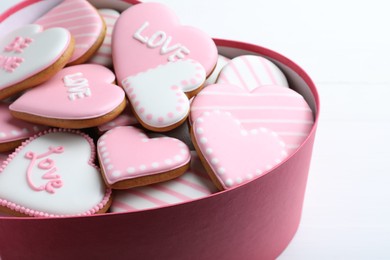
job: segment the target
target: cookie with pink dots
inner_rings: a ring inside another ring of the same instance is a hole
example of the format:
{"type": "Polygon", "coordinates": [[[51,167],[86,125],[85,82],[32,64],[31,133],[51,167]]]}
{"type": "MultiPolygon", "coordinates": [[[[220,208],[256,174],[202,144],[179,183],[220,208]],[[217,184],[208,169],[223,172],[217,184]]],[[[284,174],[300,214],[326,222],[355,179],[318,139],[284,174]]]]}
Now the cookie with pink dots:
{"type": "Polygon", "coordinates": [[[140,123],[147,129],[159,132],[168,131],[174,129],[185,121],[188,115],[190,106],[188,99],[197,93],[201,88],[205,79],[205,72],[200,63],[192,60],[180,60],[172,62],[168,62],[155,68],[139,73],[134,76],[130,76],[124,79],[122,83],[135,115],[140,123]]]}
{"type": "Polygon", "coordinates": [[[105,22],[106,26],[106,31],[104,40],[101,46],[100,47],[90,60],[88,60],[88,63],[90,63],[102,65],[108,67],[112,67],[112,51],[111,47],[112,39],[112,35],[113,29],[117,19],[118,19],[120,15],[116,10],[108,9],[98,9],[99,14],[101,15],[105,22]]]}
{"type": "Polygon", "coordinates": [[[104,40],[106,28],[104,21],[101,17],[98,12],[88,1],[82,0],[64,0],[59,4],[41,17],[33,23],[43,26],[45,29],[59,27],[69,30],[75,40],[75,50],[69,61],[69,65],[74,65],[83,63],[89,59],[100,47],[104,40]]]}
{"type": "Polygon", "coordinates": [[[216,84],[209,86],[201,91],[192,101],[191,106],[190,121],[193,122],[205,112],[210,112],[215,110],[219,110],[231,113],[237,119],[242,123],[243,127],[249,129],[263,127],[267,128],[275,132],[284,139],[288,153],[291,154],[303,143],[312,129],[314,121],[313,112],[305,100],[300,94],[289,88],[278,86],[263,86],[249,91],[236,85],[226,84],[216,84]]]}
{"type": "Polygon", "coordinates": [[[218,55],[216,46],[212,39],[206,34],[200,30],[193,27],[181,25],[176,15],[171,9],[164,5],[159,3],[142,3],[133,6],[124,11],[116,23],[113,35],[113,60],[116,73],[118,78],[118,82],[122,82],[126,78],[159,66],[165,63],[185,59],[191,59],[195,60],[201,64],[205,70],[207,75],[211,74],[217,62],[218,55]]]}
{"type": "Polygon", "coordinates": [[[177,139],[166,137],[149,138],[142,130],[131,126],[126,126],[122,127],[117,127],[105,133],[98,141],[98,155],[103,176],[107,185],[114,189],[125,189],[139,186],[143,186],[169,180],[177,177],[181,175],[188,169],[190,162],[190,152],[187,146],[182,142],[177,139]]]}
{"type": "Polygon", "coordinates": [[[234,58],[225,65],[221,71],[217,80],[217,83],[232,84],[240,87],[248,91],[252,91],[254,89],[258,87],[273,85],[276,85],[288,87],[288,83],[286,78],[284,74],[274,63],[267,59],[260,56],[254,55],[243,55],[234,58]]]}
{"type": "Polygon", "coordinates": [[[203,198],[217,192],[217,189],[208,176],[197,154],[193,151],[191,154],[191,166],[183,175],[166,182],[124,190],[115,190],[113,202],[110,208],[110,212],[132,212],[155,208],[165,207],[167,206],[184,203],[203,198]]]}
{"type": "Polygon", "coordinates": [[[84,128],[96,126],[107,122],[118,116],[122,112],[126,105],[125,95],[123,89],[116,85],[112,84],[115,80],[115,75],[108,69],[100,65],[90,64],[83,64],[64,68],[48,81],[25,93],[10,105],[11,114],[15,117],[30,122],[58,127],[71,128],[84,128]]]}
{"type": "Polygon", "coordinates": [[[39,125],[26,122],[22,120],[17,119],[12,116],[8,108],[9,104],[5,103],[0,103],[0,152],[9,151],[17,147],[26,139],[30,137],[47,128],[46,126],[39,125]]]}
{"type": "Polygon", "coordinates": [[[230,113],[217,111],[206,112],[201,116],[196,119],[191,130],[192,140],[204,166],[212,179],[215,185],[221,190],[232,188],[263,175],[281,163],[286,158],[288,154],[286,150],[284,141],[274,132],[266,128],[261,128],[247,129],[242,126],[239,120],[235,119],[230,113]]]}
{"type": "Polygon", "coordinates": [[[25,90],[33,87],[47,80],[64,67],[71,57],[74,47],[74,43],[70,34],[66,29],[60,28],[54,28],[45,30],[39,25],[33,24],[21,27],[0,38],[0,100],[10,97],[25,90]]]}
{"type": "Polygon", "coordinates": [[[34,136],[17,148],[0,167],[0,211],[17,216],[50,217],[57,217],[90,215],[105,212],[111,203],[111,190],[106,188],[97,167],[93,163],[95,156],[95,147],[92,139],[86,135],[78,131],[62,129],[51,129],[34,136]]]}

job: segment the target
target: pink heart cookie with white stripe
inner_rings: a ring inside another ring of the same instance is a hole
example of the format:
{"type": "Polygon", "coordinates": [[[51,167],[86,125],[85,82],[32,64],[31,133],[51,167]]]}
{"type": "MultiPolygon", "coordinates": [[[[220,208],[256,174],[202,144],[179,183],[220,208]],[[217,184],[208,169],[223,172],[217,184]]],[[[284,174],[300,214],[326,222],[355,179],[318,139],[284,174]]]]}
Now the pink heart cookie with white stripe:
{"type": "Polygon", "coordinates": [[[81,64],[89,59],[97,50],[103,42],[105,35],[105,24],[98,12],[88,1],[82,0],[65,0],[59,4],[33,23],[43,26],[46,29],[50,28],[61,27],[67,29],[73,37],[75,41],[75,50],[69,62],[69,65],[81,64]]]}
{"type": "Polygon", "coordinates": [[[33,124],[14,118],[11,114],[8,108],[8,104],[4,103],[0,103],[0,152],[9,151],[19,146],[22,141],[34,135],[40,131],[45,129],[48,127],[35,124],[33,124]]]}
{"type": "Polygon", "coordinates": [[[175,13],[165,5],[158,3],[142,3],[131,7],[122,13],[115,26],[113,34],[113,60],[118,82],[122,82],[126,77],[135,75],[171,61],[175,61],[183,59],[192,59],[197,61],[204,67],[207,75],[211,74],[216,64],[218,55],[216,45],[208,35],[201,31],[195,28],[181,25],[175,13]]]}
{"type": "Polygon", "coordinates": [[[122,83],[130,102],[135,115],[140,123],[147,129],[159,132],[168,131],[174,129],[185,121],[188,115],[190,107],[188,97],[192,96],[200,90],[205,80],[205,72],[200,63],[192,60],[180,60],[173,62],[169,62],[136,75],[125,78],[122,83]]]}
{"type": "Polygon", "coordinates": [[[47,80],[53,75],[64,67],[71,56],[74,46],[70,33],[66,30],[62,28],[55,28],[43,30],[42,26],[31,24],[16,29],[0,39],[0,100],[5,99],[37,85],[47,80]]]}
{"type": "Polygon", "coordinates": [[[112,67],[112,51],[111,47],[112,39],[112,35],[113,29],[117,19],[118,19],[120,15],[117,11],[110,9],[99,9],[98,11],[104,20],[106,25],[106,32],[104,40],[102,44],[95,54],[94,53],[93,57],[87,62],[90,63],[102,65],[108,67],[112,67]]]}
{"type": "Polygon", "coordinates": [[[88,64],[83,64],[64,68],[47,82],[25,93],[10,105],[10,109],[13,116],[28,121],[57,127],[72,128],[84,128],[96,126],[111,120],[120,114],[126,106],[125,95],[123,89],[116,85],[112,84],[115,80],[115,75],[108,69],[100,65],[88,64]]]}
{"type": "Polygon", "coordinates": [[[131,126],[117,127],[105,133],[98,141],[98,155],[102,170],[102,174],[108,186],[115,189],[125,189],[139,186],[143,186],[172,179],[178,177],[188,169],[190,161],[190,152],[187,146],[182,142],[176,139],[168,137],[164,137],[150,138],[141,130],[131,126]]]}
{"type": "Polygon", "coordinates": [[[158,208],[188,202],[206,197],[218,191],[208,176],[199,159],[195,152],[191,152],[191,166],[183,175],[169,181],[143,187],[139,187],[131,189],[114,191],[114,199],[110,209],[111,212],[132,212],[155,208],[158,208]]]}
{"type": "Polygon", "coordinates": [[[259,176],[263,175],[281,163],[288,155],[285,148],[285,144],[278,134],[266,128],[257,128],[249,130],[243,128],[239,121],[226,112],[215,111],[213,112],[206,112],[195,120],[191,132],[193,142],[200,157],[206,169],[216,186],[221,190],[232,188],[249,181],[259,176]]]}
{"type": "Polygon", "coordinates": [[[86,135],[78,131],[63,129],[52,129],[41,133],[25,142],[12,154],[8,158],[0,167],[0,211],[19,216],[50,217],[56,217],[86,215],[105,212],[108,208],[110,203],[111,190],[106,188],[97,167],[93,163],[95,155],[95,147],[92,139],[86,135]]]}
{"type": "Polygon", "coordinates": [[[288,87],[288,83],[286,78],[284,74],[274,63],[267,59],[260,56],[252,55],[244,55],[236,57],[227,63],[222,69],[217,80],[217,83],[230,84],[238,86],[245,90],[249,92],[256,88],[264,86],[275,85],[283,86],[288,87]]]}
{"type": "Polygon", "coordinates": [[[201,91],[193,100],[191,104],[191,111],[190,118],[192,122],[202,115],[203,112],[218,110],[229,112],[237,119],[241,122],[244,127],[248,129],[263,127],[267,128],[277,133],[284,138],[289,155],[295,151],[302,143],[310,132],[314,121],[313,113],[306,101],[301,95],[289,88],[277,86],[266,86],[254,89],[250,92],[234,85],[224,84],[218,84],[209,86],[201,91]]]}

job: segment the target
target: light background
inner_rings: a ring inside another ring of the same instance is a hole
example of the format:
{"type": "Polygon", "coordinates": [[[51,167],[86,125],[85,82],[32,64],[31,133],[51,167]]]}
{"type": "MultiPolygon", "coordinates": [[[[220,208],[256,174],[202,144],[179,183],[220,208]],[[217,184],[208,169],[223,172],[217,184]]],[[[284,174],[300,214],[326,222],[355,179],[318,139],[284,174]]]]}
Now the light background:
{"type": "MultiPolygon", "coordinates": [[[[277,51],[295,61],[309,73],[319,89],[322,109],[314,150],[301,224],[294,239],[278,259],[390,259],[390,66],[390,2],[383,0],[364,1],[360,0],[336,0],[320,1],[298,0],[293,1],[281,0],[272,1],[258,0],[215,0],[211,1],[179,0],[159,0],[168,5],[176,11],[184,24],[193,25],[207,32],[210,36],[254,43],[277,51]]],[[[10,4],[14,4],[21,0],[0,0],[0,13],[10,4]]]]}

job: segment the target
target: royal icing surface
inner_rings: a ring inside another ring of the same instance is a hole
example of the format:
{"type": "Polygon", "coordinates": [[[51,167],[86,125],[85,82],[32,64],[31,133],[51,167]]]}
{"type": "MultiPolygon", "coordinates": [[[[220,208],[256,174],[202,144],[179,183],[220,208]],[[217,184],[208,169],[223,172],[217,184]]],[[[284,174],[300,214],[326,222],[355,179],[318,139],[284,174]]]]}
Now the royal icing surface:
{"type": "Polygon", "coordinates": [[[8,108],[8,104],[0,103],[0,143],[5,143],[17,140],[25,139],[34,135],[38,132],[42,130],[47,128],[47,127],[39,125],[32,124],[15,118],[11,115],[8,108]]]}
{"type": "Polygon", "coordinates": [[[95,44],[104,28],[103,22],[98,12],[88,1],[82,0],[65,0],[55,7],[34,23],[42,25],[45,29],[49,28],[60,27],[68,29],[75,40],[75,50],[72,57],[69,61],[70,63],[80,58],[95,44]]]}
{"type": "Polygon", "coordinates": [[[272,85],[276,85],[288,87],[288,83],[286,78],[282,71],[273,63],[267,59],[259,56],[251,55],[242,55],[244,56],[239,56],[233,59],[226,64],[221,71],[217,80],[217,83],[224,83],[236,85],[248,91],[250,91],[258,87],[272,85]]]}
{"type": "Polygon", "coordinates": [[[117,11],[110,9],[99,9],[98,11],[104,20],[106,25],[106,32],[104,40],[101,46],[91,59],[87,63],[99,64],[107,67],[111,67],[112,65],[112,51],[111,47],[112,37],[112,32],[117,19],[120,15],[117,11]]]}
{"type": "Polygon", "coordinates": [[[194,151],[192,152],[191,165],[189,170],[181,176],[172,180],[144,187],[139,187],[126,190],[115,191],[113,203],[110,209],[111,212],[132,212],[136,211],[162,207],[191,201],[205,197],[218,191],[209,178],[201,163],[199,158],[194,151]]]}
{"type": "Polygon", "coordinates": [[[189,101],[185,93],[193,91],[201,87],[205,79],[205,72],[202,66],[197,62],[190,60],[180,60],[173,62],[169,62],[139,74],[125,78],[122,83],[126,93],[134,109],[140,119],[146,124],[153,127],[160,128],[169,126],[179,122],[183,119],[187,117],[189,110],[189,101]]]}
{"type": "Polygon", "coordinates": [[[201,31],[192,27],[180,25],[177,16],[169,8],[162,4],[158,3],[143,3],[133,6],[122,13],[116,24],[113,34],[113,59],[115,69],[119,82],[128,77],[158,66],[167,62],[183,59],[192,59],[197,61],[205,68],[207,76],[211,73],[217,61],[218,56],[216,47],[211,38],[201,31]]]}
{"type": "Polygon", "coordinates": [[[43,31],[41,26],[34,24],[24,26],[16,30],[1,38],[0,39],[0,91],[3,89],[16,84],[32,76],[45,69],[57,61],[69,46],[71,36],[67,30],[60,28],[54,28],[43,31]]]}
{"type": "Polygon", "coordinates": [[[231,60],[221,55],[218,55],[218,59],[217,64],[214,70],[210,76],[206,79],[204,86],[209,86],[207,85],[215,84],[219,75],[219,74],[223,68],[223,67],[231,60]]]}
{"type": "Polygon", "coordinates": [[[73,119],[86,119],[98,117],[107,114],[119,106],[123,101],[125,97],[123,89],[111,83],[115,81],[115,75],[108,69],[102,66],[93,64],[84,64],[64,68],[49,80],[39,86],[25,93],[9,106],[11,110],[40,116],[48,118],[73,119]]]}
{"type": "Polygon", "coordinates": [[[30,216],[55,216],[88,215],[96,213],[108,202],[111,191],[105,187],[98,169],[92,164],[95,154],[93,140],[80,132],[58,129],[60,130],[50,130],[26,142],[13,153],[2,165],[0,169],[0,205],[30,216]]]}
{"type": "Polygon", "coordinates": [[[286,158],[288,154],[285,148],[285,144],[278,134],[266,128],[259,128],[249,129],[243,128],[239,120],[235,119],[231,114],[226,112],[215,111],[213,112],[206,112],[201,116],[196,119],[193,125],[193,131],[194,137],[201,153],[224,189],[231,188],[243,183],[251,180],[256,177],[264,174],[279,164],[286,158]]]}
{"type": "Polygon", "coordinates": [[[140,129],[130,126],[117,127],[105,133],[98,141],[98,151],[99,159],[107,181],[110,185],[119,181],[171,171],[187,164],[190,160],[190,152],[187,146],[182,142],[176,139],[168,137],[150,138],[140,129]]]}
{"type": "Polygon", "coordinates": [[[201,91],[192,101],[190,118],[192,122],[202,115],[203,112],[217,110],[229,112],[237,119],[241,122],[244,127],[248,129],[264,127],[276,132],[282,137],[286,143],[289,154],[297,149],[306,138],[311,131],[314,120],[312,111],[302,96],[291,89],[278,86],[267,86],[255,89],[250,92],[234,85],[224,84],[217,84],[211,85],[201,91]]]}
{"type": "Polygon", "coordinates": [[[120,126],[129,126],[139,124],[138,120],[136,118],[131,111],[130,107],[128,105],[120,115],[109,122],[102,124],[97,127],[100,133],[102,133],[112,129],[115,127],[120,126]]]}

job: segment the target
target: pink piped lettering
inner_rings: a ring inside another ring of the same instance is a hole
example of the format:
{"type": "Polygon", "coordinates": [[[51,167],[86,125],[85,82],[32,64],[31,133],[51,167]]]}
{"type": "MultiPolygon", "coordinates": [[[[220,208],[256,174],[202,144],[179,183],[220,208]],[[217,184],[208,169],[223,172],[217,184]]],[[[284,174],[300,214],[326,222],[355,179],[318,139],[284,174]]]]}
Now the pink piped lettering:
{"type": "Polygon", "coordinates": [[[4,51],[7,52],[9,52],[22,53],[24,49],[28,47],[31,42],[33,42],[33,39],[27,37],[25,38],[18,36],[19,37],[15,37],[15,39],[9,44],[5,47],[4,46],[4,51]]]}
{"type": "Polygon", "coordinates": [[[16,57],[0,56],[0,69],[3,69],[4,71],[12,73],[15,69],[19,67],[22,62],[24,61],[24,59],[20,57],[16,57]]]}

